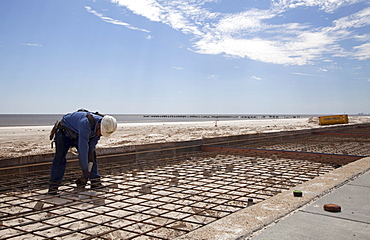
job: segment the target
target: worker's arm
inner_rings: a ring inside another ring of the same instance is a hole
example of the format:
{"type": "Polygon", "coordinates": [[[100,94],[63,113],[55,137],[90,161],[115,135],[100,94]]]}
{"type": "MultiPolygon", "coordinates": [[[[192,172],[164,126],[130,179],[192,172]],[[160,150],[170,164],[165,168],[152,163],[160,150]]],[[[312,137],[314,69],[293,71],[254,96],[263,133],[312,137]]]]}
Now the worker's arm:
{"type": "Polygon", "coordinates": [[[97,144],[99,139],[100,139],[100,137],[96,137],[98,136],[91,138],[89,142],[89,151],[91,152],[95,151],[96,147],[97,144]]]}
{"type": "Polygon", "coordinates": [[[91,130],[90,124],[87,118],[83,118],[80,123],[79,130],[78,146],[79,158],[80,167],[84,174],[84,177],[87,178],[89,177],[88,168],[88,161],[89,145],[91,130]]]}

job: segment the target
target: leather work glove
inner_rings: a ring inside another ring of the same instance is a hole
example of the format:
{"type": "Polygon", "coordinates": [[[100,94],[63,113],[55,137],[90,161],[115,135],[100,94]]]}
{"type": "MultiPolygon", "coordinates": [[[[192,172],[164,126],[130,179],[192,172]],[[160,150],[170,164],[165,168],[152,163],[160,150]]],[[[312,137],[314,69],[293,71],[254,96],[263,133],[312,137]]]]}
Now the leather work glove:
{"type": "Polygon", "coordinates": [[[84,192],[85,190],[86,185],[87,183],[87,179],[82,177],[78,179],[75,182],[77,186],[76,189],[77,192],[84,192]]]}
{"type": "Polygon", "coordinates": [[[75,181],[75,182],[78,187],[84,187],[87,183],[87,179],[82,177],[78,179],[75,181]]]}

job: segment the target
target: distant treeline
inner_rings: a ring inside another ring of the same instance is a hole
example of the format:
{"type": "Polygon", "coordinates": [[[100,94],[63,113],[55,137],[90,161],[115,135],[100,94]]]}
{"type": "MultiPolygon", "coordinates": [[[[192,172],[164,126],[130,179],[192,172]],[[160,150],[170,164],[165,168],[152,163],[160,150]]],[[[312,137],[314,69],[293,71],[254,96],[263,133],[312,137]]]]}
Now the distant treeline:
{"type": "Polygon", "coordinates": [[[299,118],[302,116],[298,115],[143,115],[144,118],[200,118],[221,119],[276,119],[295,118],[299,118]]]}

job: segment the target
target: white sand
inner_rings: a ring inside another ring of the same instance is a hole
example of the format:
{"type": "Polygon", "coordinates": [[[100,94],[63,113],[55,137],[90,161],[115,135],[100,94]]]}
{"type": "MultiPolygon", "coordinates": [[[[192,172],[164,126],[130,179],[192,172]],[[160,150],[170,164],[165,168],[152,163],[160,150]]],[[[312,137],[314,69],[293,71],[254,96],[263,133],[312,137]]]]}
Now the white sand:
{"type": "MultiPolygon", "coordinates": [[[[321,128],[317,118],[301,118],[297,119],[276,119],[252,120],[218,121],[215,127],[216,121],[198,122],[154,123],[143,123],[137,124],[127,123],[119,124],[117,130],[111,137],[107,138],[102,137],[98,144],[98,148],[103,148],[154,143],[171,142],[201,139],[208,138],[246,134],[251,134],[260,132],[289,131],[302,129],[321,128]]],[[[0,158],[6,158],[48,153],[52,153],[56,150],[51,148],[51,141],[49,141],[49,132],[53,126],[33,126],[29,127],[0,127],[0,158]]],[[[359,116],[357,117],[350,117],[350,123],[370,123],[370,116],[359,116]]]]}

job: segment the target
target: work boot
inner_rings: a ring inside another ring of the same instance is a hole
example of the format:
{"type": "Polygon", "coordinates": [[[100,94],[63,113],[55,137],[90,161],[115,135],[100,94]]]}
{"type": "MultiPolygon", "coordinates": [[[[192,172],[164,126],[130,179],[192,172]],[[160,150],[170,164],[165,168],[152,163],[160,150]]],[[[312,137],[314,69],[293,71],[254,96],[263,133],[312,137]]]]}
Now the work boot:
{"type": "Polygon", "coordinates": [[[91,179],[90,182],[91,180],[91,184],[90,189],[93,190],[103,191],[107,190],[106,186],[105,186],[101,183],[100,179],[91,179]]]}
{"type": "Polygon", "coordinates": [[[76,191],[79,192],[84,192],[85,190],[86,185],[87,183],[87,179],[82,177],[78,179],[75,182],[77,186],[76,191]]]}
{"type": "Polygon", "coordinates": [[[56,183],[50,183],[49,185],[49,189],[47,194],[49,195],[53,195],[54,196],[58,195],[58,189],[60,184],[56,183]]]}

